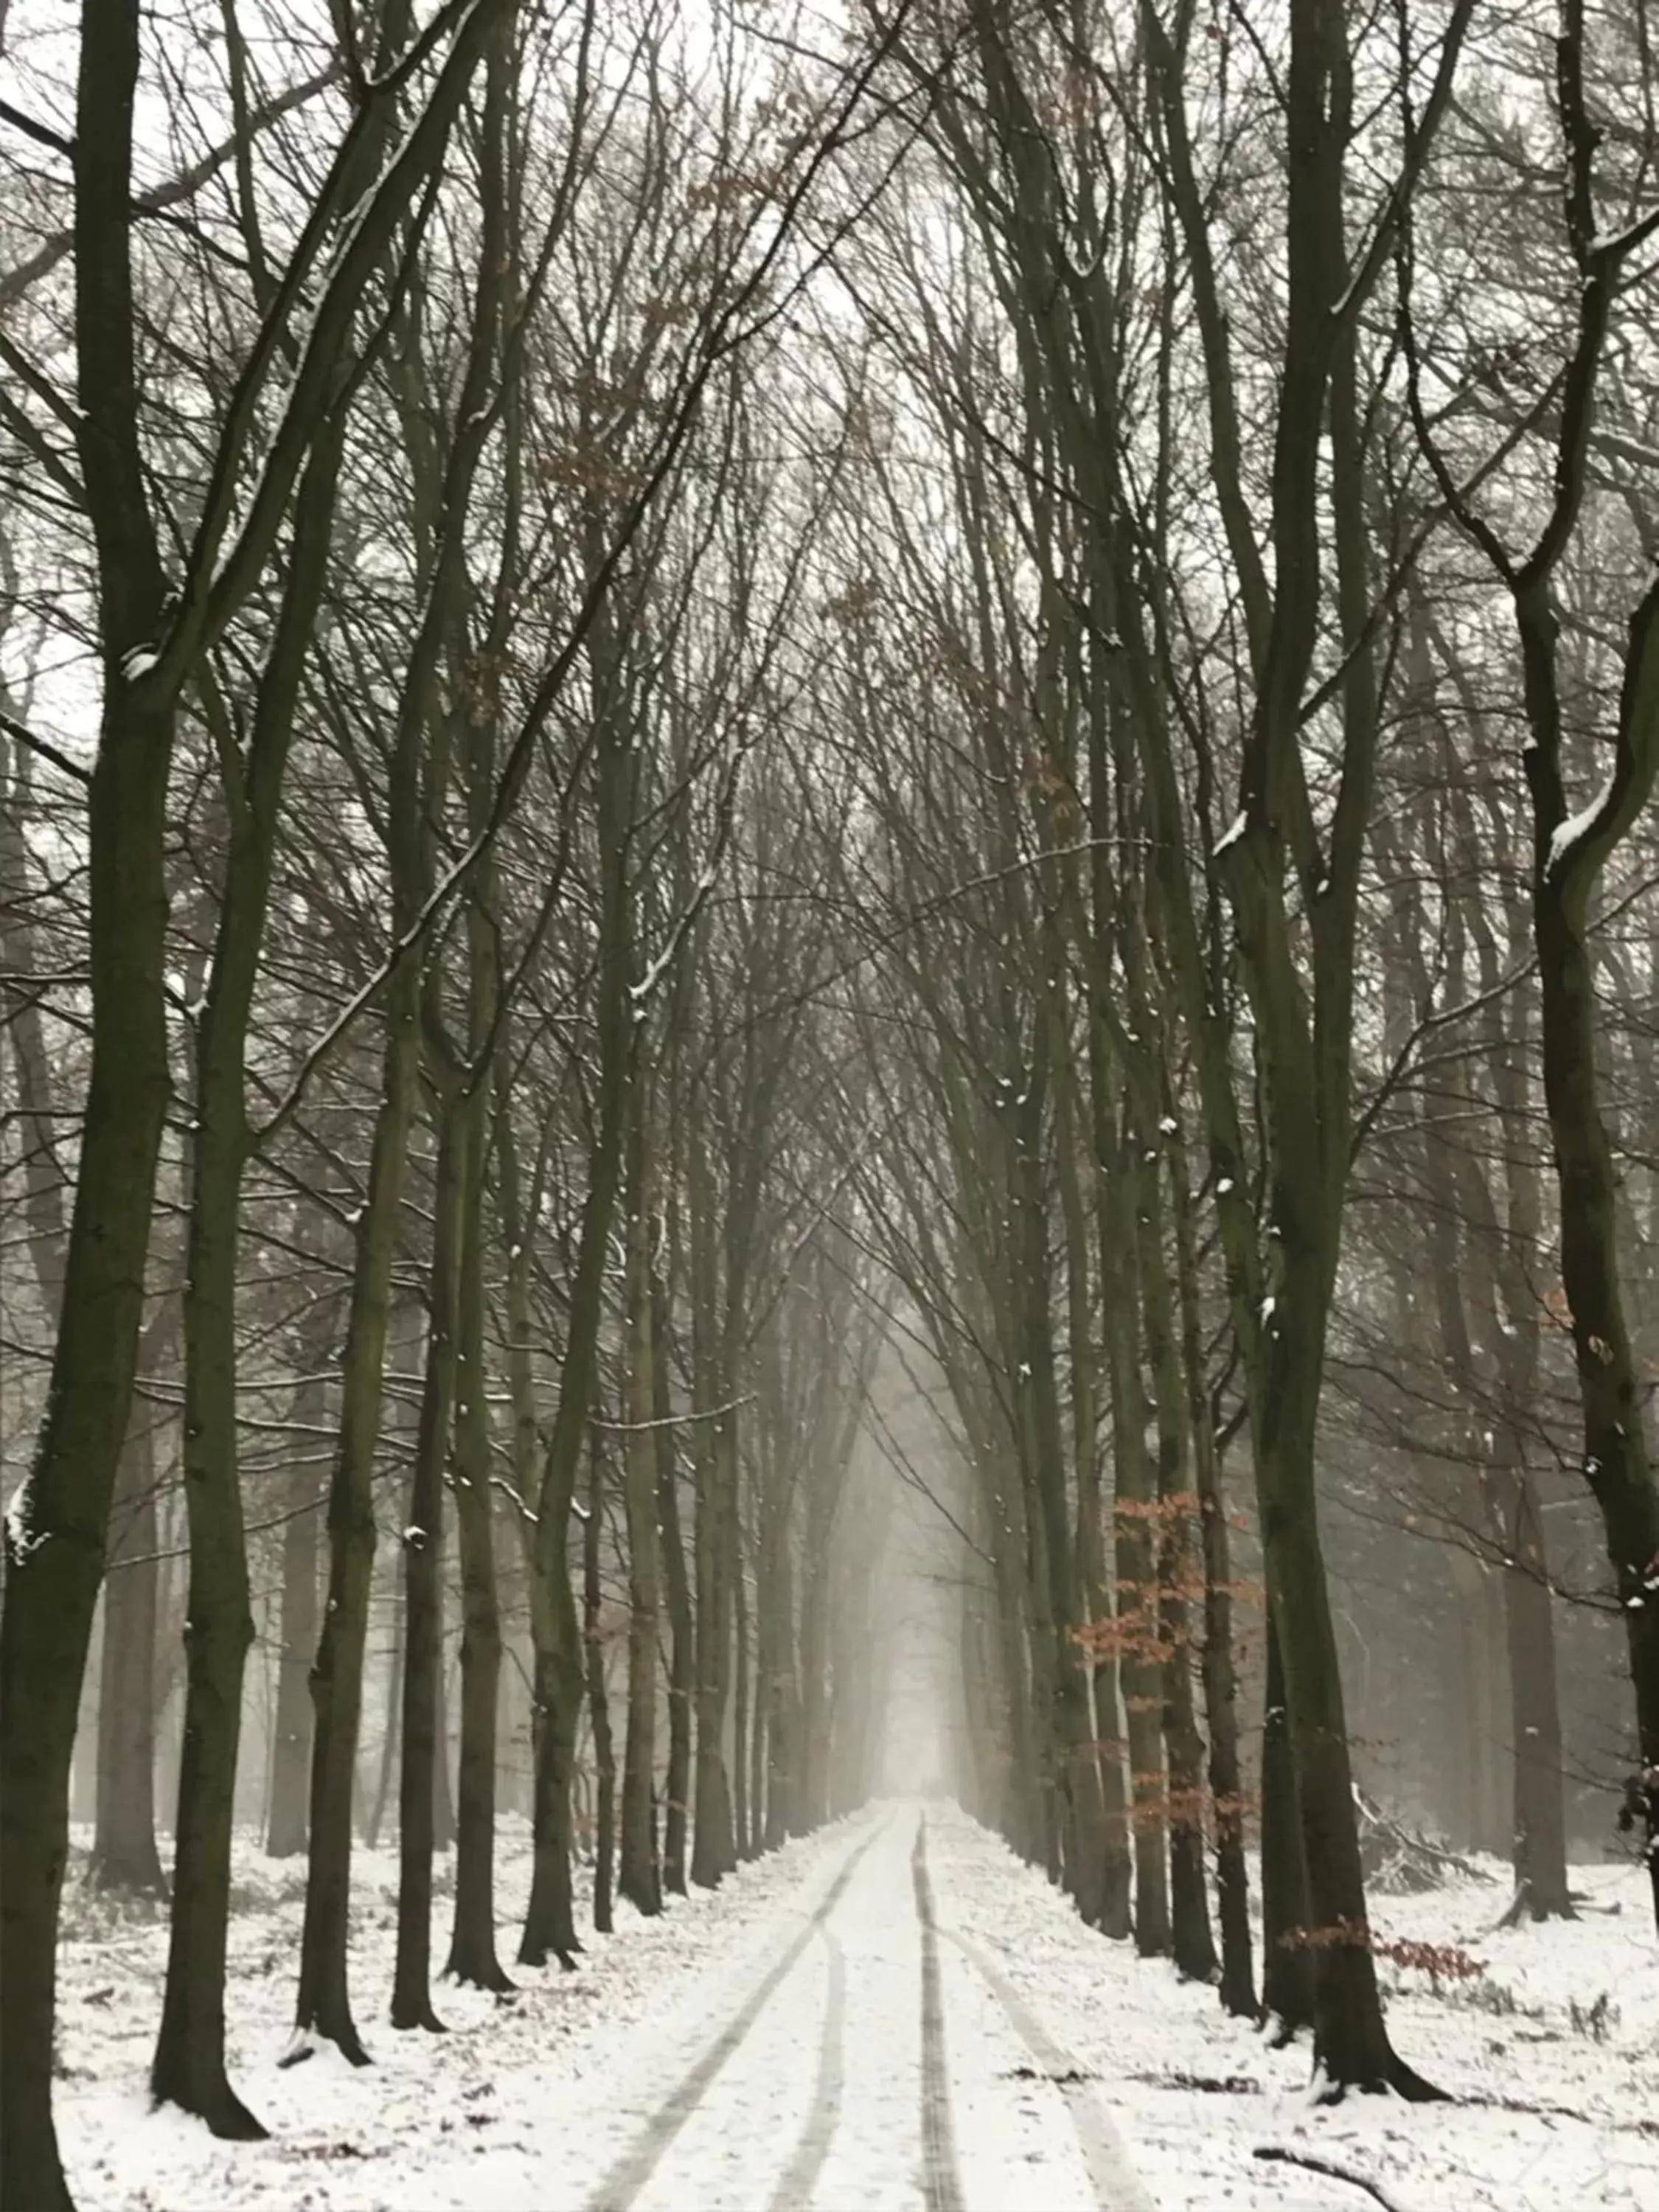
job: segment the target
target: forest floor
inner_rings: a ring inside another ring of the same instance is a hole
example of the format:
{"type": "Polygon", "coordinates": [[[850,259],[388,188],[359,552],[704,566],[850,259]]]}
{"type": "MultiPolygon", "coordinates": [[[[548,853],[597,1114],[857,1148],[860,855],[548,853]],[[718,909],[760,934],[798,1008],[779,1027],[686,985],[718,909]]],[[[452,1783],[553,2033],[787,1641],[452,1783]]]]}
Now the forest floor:
{"type": "MultiPolygon", "coordinates": [[[[1316,2108],[1304,2049],[1275,2051],[1200,1989],[1085,1930],[1048,1883],[951,1807],[884,1806],[774,1853],[652,1922],[619,1906],[616,1935],[595,1939],[576,1973],[528,1973],[505,2002],[440,1985],[447,2037],[397,2034],[383,2023],[394,1936],[395,1852],[360,1854],[352,1972],[375,2065],[356,2071],[326,2053],[286,2070],[304,1864],[240,1857],[228,2013],[234,2080],[273,2132],[268,2144],[223,2146],[176,2113],[149,2113],[143,2091],[165,1962],[165,1920],[71,1888],[64,1962],[58,2124],[81,2212],[1338,2212],[1381,2203],[1403,2212],[1659,2207],[1659,1954],[1635,1869],[1579,1869],[1592,1909],[1571,1926],[1495,1930],[1507,1893],[1499,1879],[1373,1903],[1380,1932],[1469,1950],[1486,1971],[1459,1982],[1384,1968],[1397,2046],[1459,2101],[1421,2108],[1376,2098],[1316,2108]]],[[[529,1874],[526,1838],[503,1835],[502,1906],[515,1910],[529,1874]]]]}

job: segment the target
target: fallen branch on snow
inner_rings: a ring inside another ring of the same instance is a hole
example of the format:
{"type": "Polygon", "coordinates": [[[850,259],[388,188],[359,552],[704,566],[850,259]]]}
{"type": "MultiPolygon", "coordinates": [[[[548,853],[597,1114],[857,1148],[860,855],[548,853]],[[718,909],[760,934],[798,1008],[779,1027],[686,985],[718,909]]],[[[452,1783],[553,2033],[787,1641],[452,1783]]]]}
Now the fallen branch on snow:
{"type": "Polygon", "coordinates": [[[1331,2160],[1279,2146],[1257,2146],[1252,2154],[1260,2160],[1297,2165],[1328,2178],[1340,2179],[1369,2193],[1388,2212],[1405,2212],[1405,2208],[1388,2194],[1381,2184],[1370,2177],[1331,2160]]]}

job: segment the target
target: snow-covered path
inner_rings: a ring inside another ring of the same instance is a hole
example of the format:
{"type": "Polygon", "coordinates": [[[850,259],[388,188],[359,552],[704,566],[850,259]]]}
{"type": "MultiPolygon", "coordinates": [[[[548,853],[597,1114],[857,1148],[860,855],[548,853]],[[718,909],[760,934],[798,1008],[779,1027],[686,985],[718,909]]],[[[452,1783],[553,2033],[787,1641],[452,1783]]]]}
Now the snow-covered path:
{"type": "Polygon", "coordinates": [[[986,1968],[938,1923],[926,1853],[926,1816],[890,1813],[860,1837],[746,2001],[660,2102],[653,2100],[649,2068],[617,2102],[637,2121],[638,2135],[586,2201],[587,2212],[802,2212],[809,2206],[866,2208],[879,2212],[1150,2212],[1103,2111],[1045,2076],[1074,2071],[1048,2048],[1036,2049],[986,1968]]]}
{"type": "MultiPolygon", "coordinates": [[[[1494,1932],[1498,1886],[1395,1901],[1396,1932],[1478,1943],[1492,1961],[1477,2006],[1468,1989],[1396,1991],[1390,2016],[1402,2049],[1460,2100],[1428,2109],[1363,2099],[1331,2112],[1310,2103],[1305,2051],[1273,2052],[1201,1989],[1086,1930],[1043,1877],[951,1807],[880,1807],[777,1851],[650,1922],[623,1911],[573,1975],[527,1973],[510,2002],[441,1988],[447,2036],[394,2035],[374,2018],[390,1974],[392,1856],[362,1855],[353,1972],[376,2064],[357,2072],[322,2056],[288,2073],[275,2065],[288,2031],[299,1870],[251,1858],[234,1937],[232,2028],[234,2078],[273,2131],[268,2144],[224,2146],[174,2113],[148,2113],[142,2094],[165,1929],[138,1918],[86,1924],[67,1948],[60,2128],[81,2212],[1358,2212],[1379,2201],[1400,2212],[1659,2212],[1659,1967],[1644,1914],[1620,1912],[1622,1871],[1583,1869],[1597,1905],[1571,1929],[1494,1932]],[[1585,2004],[1604,1989],[1619,1996],[1592,2033],[1579,2032],[1585,2004]]],[[[504,1853],[505,1905],[528,1872],[527,1850],[504,1853]]]]}

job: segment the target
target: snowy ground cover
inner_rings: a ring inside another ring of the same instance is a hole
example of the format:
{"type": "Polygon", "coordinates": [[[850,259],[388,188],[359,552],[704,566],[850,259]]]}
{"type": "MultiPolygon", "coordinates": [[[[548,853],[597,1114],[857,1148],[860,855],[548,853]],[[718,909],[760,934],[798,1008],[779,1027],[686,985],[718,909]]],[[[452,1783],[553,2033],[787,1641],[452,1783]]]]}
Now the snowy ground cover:
{"type": "MultiPolygon", "coordinates": [[[[527,1973],[508,2002],[441,1987],[447,2036],[397,2035],[384,2023],[394,1936],[395,1853],[360,1855],[353,1986],[376,2065],[356,2071],[325,2055],[280,2070],[291,2016],[303,1868],[240,1852],[229,2012],[234,2080],[274,2134],[267,2145],[222,2146],[178,2114],[149,2112],[143,2087],[165,1960],[165,1921],[73,1890],[64,1954],[59,2112],[66,2158],[81,2212],[569,2212],[612,2197],[648,2212],[919,2212],[923,2204],[921,1940],[909,1864],[921,1808],[895,1806],[797,1842],[650,1923],[619,1906],[616,1936],[594,1939],[578,1973],[527,1973]]],[[[963,2212],[1337,2212],[1376,2201],[1353,2182],[1259,2154],[1290,2151],[1366,2177],[1399,2212],[1542,2212],[1575,2207],[1659,2212],[1659,1960],[1638,1878],[1626,1869],[1579,1869],[1592,1908],[1573,1926],[1495,1930],[1507,1892],[1499,1879],[1374,1905],[1381,1932],[1472,1951],[1486,1971],[1459,1984],[1389,1971],[1391,2027],[1402,2051],[1460,2100],[1426,2109],[1374,2099],[1318,2111],[1309,2099],[1305,2051],[1276,2051],[1171,1972],[1087,1932],[1044,1880],[951,1807],[926,1808],[952,2143],[963,2212]]],[[[502,1907],[516,1913],[528,1878],[527,1837],[503,1834],[502,1907]]]]}
{"type": "Polygon", "coordinates": [[[1160,2212],[1285,2212],[1291,2206],[1334,2212],[1374,2202],[1359,2187],[1257,2156],[1266,2148],[1322,2159],[1373,2179],[1401,2212],[1656,2211],[1659,2205],[1659,1962],[1643,1875],[1630,1867],[1574,1869],[1591,1904],[1575,1924],[1494,1930],[1510,1894],[1501,1874],[1423,1895],[1371,1900],[1378,1935],[1460,1947],[1486,1963],[1483,1975],[1431,1988],[1425,1976],[1383,1967],[1391,2033],[1402,2054],[1459,2102],[1419,2108],[1393,2100],[1355,2099],[1332,2111],[1312,2105],[1306,2049],[1275,2051],[1248,2027],[1221,2014],[1210,1991],[1178,1982],[1172,1970],[1086,1934],[1043,1878],[957,1814],[934,1819],[932,1854],[941,1912],[983,1946],[1084,2070],[1097,2074],[1135,2167],[1160,2212]]]}
{"type": "MultiPolygon", "coordinates": [[[[326,2051],[287,2070],[276,2063],[291,2036],[305,1863],[272,1861],[239,1838],[228,2013],[232,2081],[273,2136],[264,2145],[222,2145],[183,2115],[149,2111],[144,2085],[161,2002],[167,1940],[163,1913],[126,1914],[82,1890],[70,1898],[61,1966],[59,2130],[68,2175],[80,2212],[529,2212],[578,2204],[622,2148],[635,2118],[617,2095],[637,2072],[666,2094],[699,2039],[738,2005],[785,1929],[805,1911],[845,1855],[853,1824],[834,1826],[750,1865],[717,1893],[696,1893],[654,1921],[619,1903],[614,1936],[595,1936],[575,1973],[514,1966],[513,1945],[531,1876],[528,1829],[505,1822],[498,1845],[502,1959],[520,1989],[509,2001],[437,1984],[435,2008],[451,2032],[443,2037],[395,2033],[386,2021],[395,1944],[396,1848],[356,1854],[352,1984],[357,2020],[376,2063],[355,2070],[326,2051]]],[[[434,1912],[434,1956],[445,1954],[447,1894],[434,1912]]]]}

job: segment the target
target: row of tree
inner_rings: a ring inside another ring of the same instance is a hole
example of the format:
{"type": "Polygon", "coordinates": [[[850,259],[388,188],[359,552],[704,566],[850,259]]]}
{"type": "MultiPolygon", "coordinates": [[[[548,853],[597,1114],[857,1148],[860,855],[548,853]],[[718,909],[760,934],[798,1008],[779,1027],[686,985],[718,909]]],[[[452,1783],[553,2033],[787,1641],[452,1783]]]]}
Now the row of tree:
{"type": "Polygon", "coordinates": [[[433,2027],[431,1930],[447,1522],[453,1519],[462,1620],[452,1974],[501,1988],[494,1883],[503,1541],[512,1547],[533,1686],[535,1872],[519,1959],[574,1958],[573,1798],[579,1718],[589,1705],[601,1801],[595,1917],[609,1925],[611,1881],[645,1911],[857,1787],[860,1719],[833,1647],[831,1547],[868,1336],[802,1130],[811,1093],[796,1036],[822,922],[778,899],[805,835],[775,735],[811,676],[791,629],[815,517],[840,463],[832,416],[780,426],[758,398],[782,311],[811,265],[802,214],[869,106],[874,58],[777,65],[724,33],[711,62],[662,14],[387,5],[291,24],[209,9],[212,81],[186,93],[137,6],[83,9],[74,92],[58,93],[52,41],[28,56],[42,173],[14,179],[13,240],[56,218],[59,251],[22,257],[8,410],[15,486],[8,751],[10,1039],[32,1278],[12,1318],[43,1352],[33,1466],[9,1504],[3,1625],[3,2179],[7,2206],[67,2203],[51,2113],[54,1973],[76,1717],[105,1571],[98,1872],[151,1881],[158,1493],[181,1493],[188,1527],[183,1707],[155,2093],[231,2136],[262,2133],[226,2073],[225,1969],[246,1663],[254,1632],[249,1518],[283,1533],[272,1838],[307,1850],[295,2056],[320,2038],[363,2058],[347,1970],[354,1823],[378,1520],[401,1527],[397,2027],[433,2027]],[[611,1751],[597,1608],[618,1540],[629,1588],[626,1729],[611,1751]],[[388,1342],[411,1302],[422,1315],[413,1433],[387,1433],[388,1342]],[[768,1565],[752,1629],[740,1563],[752,1542],[768,1565]],[[181,173],[146,191],[143,172],[163,143],[181,173]],[[254,1489],[248,1449],[275,1434],[282,1446],[254,1489]],[[658,1757],[659,1647],[666,1651],[667,1725],[658,1757]]]}
{"type": "Polygon", "coordinates": [[[954,912],[948,964],[912,941],[896,975],[912,1023],[891,1081],[893,1140],[866,1194],[923,1322],[971,1486],[984,1600],[964,1617],[964,1678],[1006,1717],[979,1795],[1105,1928],[1210,1970],[1200,1825],[1215,1842],[1225,2001],[1253,2009],[1222,1442],[1248,1444],[1265,1595],[1265,1724],[1260,1762],[1266,2006],[1289,2027],[1308,2022],[1328,2081],[1431,2094],[1389,2046],[1372,1966],[1353,1765],[1316,1480],[1332,1349],[1371,1370],[1354,1394],[1371,1423],[1414,1421],[1417,1503],[1501,1584],[1510,1665],[1517,1909],[1568,1911],[1559,1698],[1538,1465],[1574,1462],[1601,1522],[1604,1565],[1588,1598],[1621,1626],[1634,1704],[1625,1820],[1652,1838],[1659,1768],[1659,1501],[1643,1429],[1648,1385],[1625,1248],[1650,1225],[1626,1175],[1645,1158],[1650,958],[1638,924],[1649,848],[1635,833],[1659,762],[1649,427],[1655,396],[1635,303],[1659,216],[1646,203],[1645,57],[1633,21],[1567,4],[1547,49],[1459,5],[1364,23],[1313,1],[1290,9],[1279,44],[1197,7],[1096,15],[987,9],[901,38],[904,63],[932,92],[929,210],[951,281],[922,284],[914,211],[890,212],[847,287],[881,336],[904,394],[881,475],[929,490],[886,518],[882,591],[852,656],[890,731],[869,799],[882,889],[954,912]],[[1384,1160],[1396,1204],[1346,1237],[1357,1164],[1384,1160]],[[1101,1424],[1113,1489],[1100,1510],[1101,1424]],[[1196,1650],[1209,1740],[1195,1726],[1196,1650]]]}

